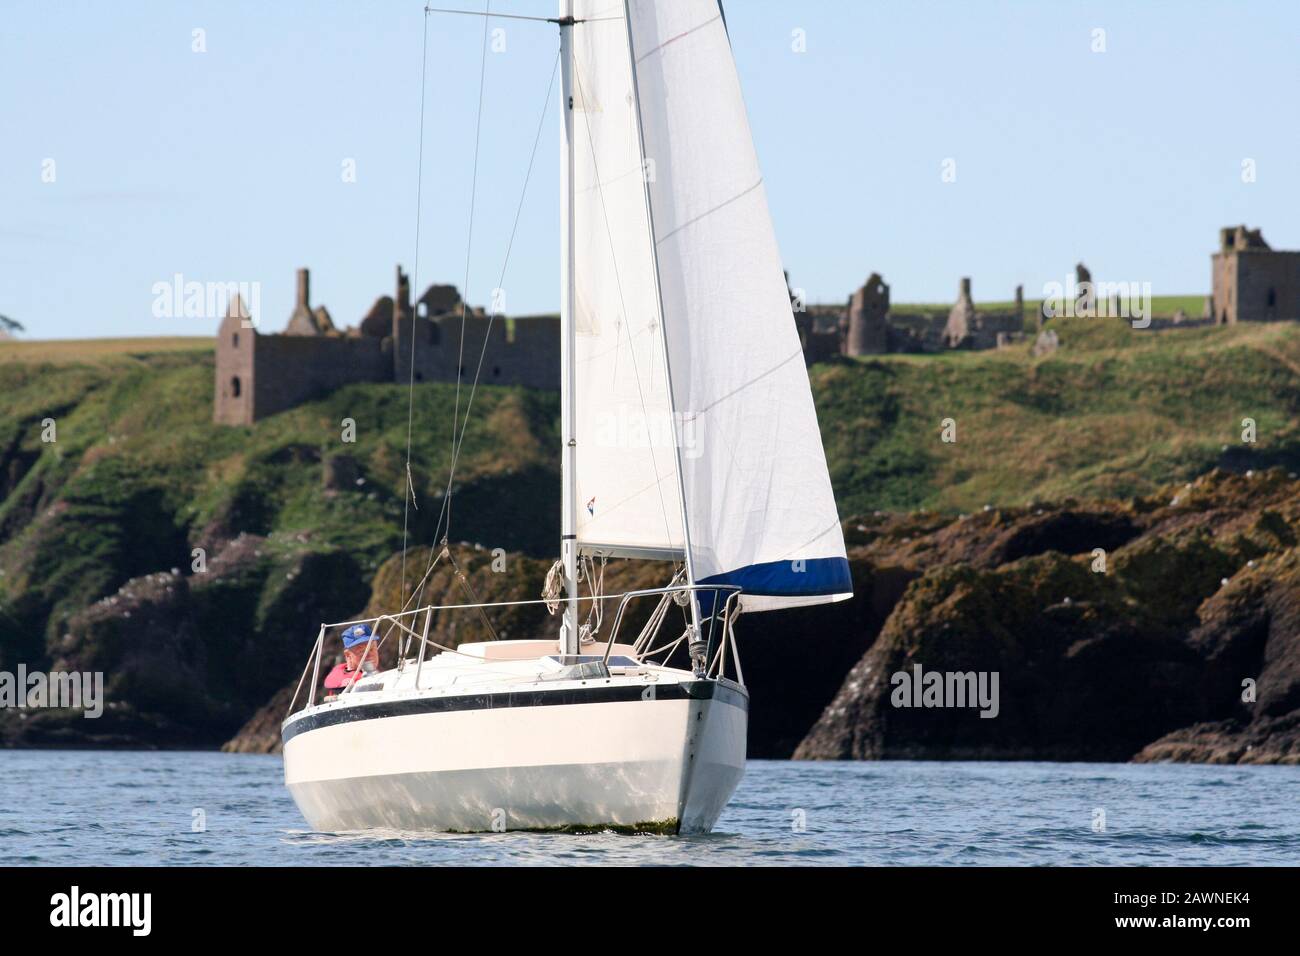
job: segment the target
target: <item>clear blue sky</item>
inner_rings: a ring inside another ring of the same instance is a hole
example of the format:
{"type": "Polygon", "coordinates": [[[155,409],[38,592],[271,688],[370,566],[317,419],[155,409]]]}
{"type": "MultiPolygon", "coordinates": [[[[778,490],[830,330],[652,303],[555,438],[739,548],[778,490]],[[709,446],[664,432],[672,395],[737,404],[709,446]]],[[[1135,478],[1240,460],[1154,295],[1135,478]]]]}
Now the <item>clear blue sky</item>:
{"type": "MultiPolygon", "coordinates": [[[[1300,248],[1300,5],[1293,2],[1045,3],[730,0],[726,10],[783,258],[810,301],[840,302],[875,269],[892,285],[895,301],[951,302],[961,275],[972,275],[976,299],[1006,299],[1019,281],[1031,296],[1083,259],[1098,279],[1151,281],[1155,294],[1204,293],[1218,226],[1242,222],[1260,227],[1275,248],[1300,248]],[[957,182],[940,181],[944,159],[956,159],[957,182]],[[1106,53],[1092,53],[1094,28],[1106,30],[1106,53]],[[806,53],[791,51],[794,29],[806,31],[806,53]],[[1256,163],[1257,182],[1242,183],[1241,162],[1256,163]]],[[[197,281],[261,281],[263,329],[279,329],[292,308],[294,268],[312,268],[313,300],[350,325],[390,286],[395,263],[412,268],[422,2],[374,2],[6,2],[0,23],[0,312],[26,323],[31,338],[211,334],[214,322],[152,317],[153,285],[178,273],[197,281]],[[195,28],[205,29],[207,53],[191,52],[195,28]],[[356,160],[357,183],[342,182],[342,162],[356,160]],[[46,159],[55,160],[55,182],[40,180],[46,159]]],[[[422,253],[417,283],[462,282],[482,25],[478,17],[431,18],[422,253]]],[[[556,49],[553,26],[494,20],[505,31],[506,51],[489,54],[470,299],[482,303],[495,286],[556,49]]],[[[512,315],[557,307],[557,122],[553,101],[505,287],[512,315]]],[[[547,0],[494,0],[493,9],[551,15],[547,0]]],[[[478,7],[482,0],[447,0],[436,5],[478,7]]]]}

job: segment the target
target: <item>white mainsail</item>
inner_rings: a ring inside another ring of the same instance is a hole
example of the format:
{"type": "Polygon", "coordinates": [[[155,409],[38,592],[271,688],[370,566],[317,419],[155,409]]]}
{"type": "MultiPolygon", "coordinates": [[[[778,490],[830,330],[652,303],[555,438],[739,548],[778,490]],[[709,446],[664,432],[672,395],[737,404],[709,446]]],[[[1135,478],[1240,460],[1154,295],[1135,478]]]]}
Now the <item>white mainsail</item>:
{"type": "Polygon", "coordinates": [[[575,0],[575,171],[576,284],[579,546],[633,555],[639,549],[686,550],[694,582],[740,585],[747,612],[850,598],[849,568],[800,344],[722,12],[715,0],[575,0]],[[675,422],[676,443],[660,439],[669,421],[675,422]],[[641,435],[628,421],[648,423],[650,435],[641,435]]]}
{"type": "Polygon", "coordinates": [[[574,288],[576,434],[580,436],[577,458],[577,531],[580,548],[609,555],[684,557],[684,544],[671,403],[667,380],[627,40],[622,0],[577,0],[573,15],[580,21],[573,30],[574,288]]]}

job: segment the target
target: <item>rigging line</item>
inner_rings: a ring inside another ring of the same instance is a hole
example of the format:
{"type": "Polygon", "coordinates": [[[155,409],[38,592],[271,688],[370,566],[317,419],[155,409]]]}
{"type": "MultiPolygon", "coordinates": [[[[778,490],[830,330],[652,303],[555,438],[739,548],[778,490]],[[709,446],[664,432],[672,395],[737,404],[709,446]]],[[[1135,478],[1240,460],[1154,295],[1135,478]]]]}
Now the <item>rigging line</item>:
{"type": "MultiPolygon", "coordinates": [[[[560,59],[558,50],[534,140],[527,170],[516,211],[513,227],[498,281],[498,288],[503,285],[523,208],[549,106],[560,59]]],[[[475,373],[459,435],[450,467],[449,486],[456,470],[482,369],[490,333],[495,317],[495,312],[489,316],[488,324],[475,373]]],[[[449,494],[443,496],[442,506],[435,527],[435,532],[430,552],[431,563],[439,543],[444,542],[449,534],[449,519],[447,534],[442,533],[444,518],[447,514],[449,494]]]]}
{"type": "MultiPolygon", "coordinates": [[[[549,107],[560,60],[557,52],[536,132],[522,189],[505,255],[499,275],[498,288],[503,288],[526,197],[549,107]]],[[[497,314],[494,310],[489,315],[464,416],[460,423],[460,428],[451,464],[451,476],[454,476],[471,413],[473,403],[480,380],[490,336],[497,314]]],[[[441,531],[442,517],[440,513],[437,529],[441,531]]],[[[444,497],[444,504],[450,499],[450,493],[444,497]]]]}
{"type": "MultiPolygon", "coordinates": [[[[584,123],[592,156],[593,177],[600,200],[602,215],[609,243],[612,266],[622,312],[626,322],[628,315],[615,250],[615,246],[589,118],[584,123]]],[[[667,507],[663,497],[662,484],[657,484],[657,491],[665,528],[665,539],[671,542],[672,536],[667,507]]],[[[633,354],[631,364],[643,412],[647,414],[646,401],[635,356],[633,354]]],[[[587,101],[581,79],[581,71],[575,55],[573,67],[573,76],[577,86],[579,102],[585,105],[587,101]]],[[[669,408],[670,422],[674,443],[676,440],[676,428],[672,420],[671,382],[666,382],[669,392],[669,408]]],[[[653,471],[657,476],[659,472],[653,441],[648,446],[653,471]]],[[[662,322],[662,316],[656,315],[656,319],[662,322]]],[[[644,166],[640,172],[644,177],[644,166]]],[[[684,526],[685,520],[684,513],[682,518],[684,526]]]]}
{"type": "MultiPolygon", "coordinates": [[[[464,276],[461,295],[461,321],[454,412],[451,433],[451,459],[454,460],[456,449],[457,426],[460,416],[459,412],[464,366],[464,348],[467,316],[473,233],[480,148],[489,28],[490,0],[486,0],[481,55],[480,77],[475,134],[464,276]]],[[[443,504],[449,533],[451,517],[451,490],[454,474],[450,470],[443,504]]]]}
{"type": "MultiPolygon", "coordinates": [[[[416,338],[414,321],[412,321],[411,334],[411,350],[408,389],[408,415],[406,435],[406,466],[407,488],[404,497],[403,522],[403,542],[401,560],[401,594],[405,598],[406,580],[406,554],[408,545],[410,505],[414,498],[414,490],[411,475],[411,460],[413,425],[414,374],[416,338]]],[[[428,10],[426,9],[423,21],[423,27],[419,135],[417,167],[417,192],[414,252],[413,279],[418,278],[422,197],[422,185],[427,68],[428,10]]],[[[399,308],[396,302],[394,308],[399,308]]]]}
{"type": "Polygon", "coordinates": [[[572,17],[567,20],[556,17],[544,17],[514,14],[483,12],[459,9],[443,8],[436,8],[427,6],[424,8],[426,13],[437,13],[476,16],[482,16],[486,18],[499,18],[538,22],[562,25],[609,20],[621,20],[623,17],[604,17],[577,19],[572,17]]]}

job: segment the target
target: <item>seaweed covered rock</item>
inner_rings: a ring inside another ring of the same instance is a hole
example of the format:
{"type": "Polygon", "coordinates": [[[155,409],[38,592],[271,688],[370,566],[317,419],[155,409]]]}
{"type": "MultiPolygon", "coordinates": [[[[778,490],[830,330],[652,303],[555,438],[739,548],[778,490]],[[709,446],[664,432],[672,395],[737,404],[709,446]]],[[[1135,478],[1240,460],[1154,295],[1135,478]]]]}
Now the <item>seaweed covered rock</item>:
{"type": "Polygon", "coordinates": [[[1282,717],[1266,717],[1248,722],[1229,720],[1201,723],[1175,731],[1149,744],[1133,757],[1134,762],[1157,762],[1231,764],[1300,764],[1300,712],[1294,711],[1282,717]]]}
{"type": "Polygon", "coordinates": [[[1152,630],[1113,580],[1090,571],[1088,563],[1051,552],[993,570],[964,567],[938,567],[910,586],[873,646],[851,672],[840,691],[796,751],[797,759],[1124,759],[1147,740],[1196,716],[1169,691],[1195,675],[1196,657],[1177,641],[1152,630]],[[911,687],[927,673],[974,675],[987,699],[955,701],[950,695],[919,703],[911,687]]]}
{"type": "Polygon", "coordinates": [[[177,569],[130,579],[116,592],[71,617],[62,633],[49,649],[51,671],[103,674],[105,705],[101,716],[90,719],[75,711],[48,709],[7,715],[0,727],[0,738],[8,745],[41,746],[84,744],[160,747],[216,746],[231,736],[253,709],[300,670],[319,620],[351,613],[366,597],[360,571],[345,553],[309,550],[296,542],[275,542],[245,534],[234,541],[202,570],[186,577],[177,569]]]}
{"type": "Polygon", "coordinates": [[[1288,752],[1285,747],[1261,750],[1259,744],[1300,706],[1300,582],[1295,545],[1300,527],[1300,483],[1281,469],[1235,475],[1217,470],[1153,496],[1111,506],[991,510],[950,522],[926,514],[853,519],[849,534],[861,552],[926,570],[905,594],[877,641],[854,668],[795,754],[805,758],[953,757],[1126,760],[1155,738],[1174,735],[1142,759],[1196,759],[1196,734],[1176,728],[1204,724],[1207,755],[1234,752],[1224,735],[1251,741],[1253,755],[1288,752]],[[998,674],[1001,709],[996,719],[980,719],[969,709],[900,707],[891,698],[891,679],[918,664],[932,672],[998,674]]]}
{"type": "Polygon", "coordinates": [[[1187,642],[1205,661],[1201,688],[1204,713],[1215,718],[1172,732],[1149,744],[1133,758],[1138,761],[1281,763],[1300,763],[1300,550],[1294,549],[1253,562],[1224,589],[1199,607],[1199,623],[1187,642]]]}

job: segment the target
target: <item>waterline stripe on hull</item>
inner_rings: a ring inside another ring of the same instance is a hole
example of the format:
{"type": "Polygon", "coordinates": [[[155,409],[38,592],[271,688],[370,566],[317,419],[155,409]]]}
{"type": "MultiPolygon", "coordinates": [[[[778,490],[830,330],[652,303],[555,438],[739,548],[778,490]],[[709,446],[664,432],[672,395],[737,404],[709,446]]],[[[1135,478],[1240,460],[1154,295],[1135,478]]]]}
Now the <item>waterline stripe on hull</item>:
{"type": "Polygon", "coordinates": [[[289,720],[282,728],[282,738],[285,743],[299,734],[322,727],[355,721],[441,712],[640,701],[647,687],[653,688],[654,700],[715,699],[741,707],[747,714],[749,707],[748,695],[734,687],[709,680],[683,683],[610,685],[469,695],[418,697],[343,706],[289,720]]]}

